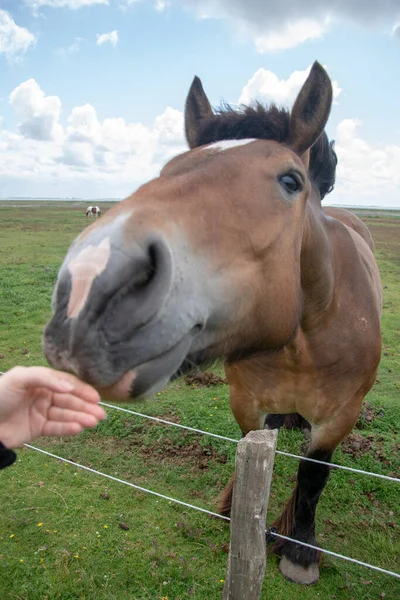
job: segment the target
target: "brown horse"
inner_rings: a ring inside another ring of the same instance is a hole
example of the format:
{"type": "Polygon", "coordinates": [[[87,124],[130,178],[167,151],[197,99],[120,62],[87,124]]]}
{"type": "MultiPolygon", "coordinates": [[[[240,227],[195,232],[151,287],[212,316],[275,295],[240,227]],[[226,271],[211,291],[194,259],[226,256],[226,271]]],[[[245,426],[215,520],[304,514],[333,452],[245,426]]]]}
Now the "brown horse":
{"type": "MultiPolygon", "coordinates": [[[[335,448],[351,430],[358,418],[363,398],[374,383],[380,356],[381,286],[369,232],[358,218],[342,209],[321,209],[321,198],[333,188],[337,159],[324,131],[332,100],[332,85],[323,68],[316,62],[291,111],[258,105],[235,110],[227,106],[214,113],[197,77],[187,97],[185,120],[186,134],[191,150],[171,160],[156,179],[148,183],[84,231],[73,244],[61,268],[53,299],[53,315],[44,332],[44,350],[51,365],[74,372],[115,398],[143,398],[162,388],[179,369],[222,356],[230,388],[231,406],[243,434],[264,426],[277,428],[287,419],[312,429],[308,457],[329,462],[335,448]]],[[[276,526],[281,533],[315,545],[315,509],[330,472],[326,465],[301,460],[295,490],[276,526]]],[[[275,549],[283,556],[279,568],[288,579],[310,584],[319,578],[318,552],[294,543],[278,542],[275,549]]],[[[220,510],[230,513],[231,483],[225,491],[220,510]]]]}

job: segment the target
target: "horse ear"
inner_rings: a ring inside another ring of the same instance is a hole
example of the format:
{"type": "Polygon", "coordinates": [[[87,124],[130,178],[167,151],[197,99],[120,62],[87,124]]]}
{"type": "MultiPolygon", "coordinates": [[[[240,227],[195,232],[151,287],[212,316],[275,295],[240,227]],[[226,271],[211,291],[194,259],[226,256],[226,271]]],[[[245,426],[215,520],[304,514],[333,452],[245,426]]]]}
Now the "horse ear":
{"type": "Polygon", "coordinates": [[[195,76],[190,88],[186,101],[185,108],[185,132],[187,141],[190,148],[192,149],[197,146],[198,131],[201,120],[213,114],[211,106],[203,88],[200,78],[195,76]]]}
{"type": "Polygon", "coordinates": [[[289,132],[289,144],[298,154],[303,155],[317,140],[323,131],[327,122],[331,108],[333,95],[331,82],[326,72],[319,63],[315,60],[307,79],[303,85],[296,99],[290,115],[289,132]]]}

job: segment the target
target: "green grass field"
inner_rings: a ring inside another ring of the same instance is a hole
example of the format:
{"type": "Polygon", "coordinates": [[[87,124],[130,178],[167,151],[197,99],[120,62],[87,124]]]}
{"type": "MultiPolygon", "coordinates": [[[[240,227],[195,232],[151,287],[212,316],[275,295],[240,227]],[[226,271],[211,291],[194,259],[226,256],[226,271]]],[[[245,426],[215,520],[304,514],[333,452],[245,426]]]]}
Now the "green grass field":
{"type": "MultiPolygon", "coordinates": [[[[0,472],[0,599],[61,600],[148,600],[221,599],[230,531],[224,522],[100,477],[27,449],[20,449],[17,464],[0,472]]],[[[98,428],[71,439],[39,440],[36,445],[63,457],[167,495],[215,511],[218,495],[231,475],[234,463],[235,445],[158,424],[110,409],[107,418],[98,428]]],[[[41,333],[50,313],[50,299],[58,268],[72,239],[87,225],[84,202],[4,202],[0,206],[0,370],[4,371],[15,365],[46,364],[41,351],[41,333]]],[[[383,322],[384,346],[378,380],[369,395],[357,427],[333,456],[336,463],[399,477],[400,369],[400,220],[395,214],[371,213],[363,215],[374,236],[385,295],[383,322]]],[[[399,573],[398,484],[342,471],[333,471],[319,505],[317,520],[318,540],[323,547],[399,573]]],[[[400,581],[325,555],[318,584],[305,589],[286,582],[278,572],[278,559],[269,556],[262,599],[394,600],[400,597],[400,581]]],[[[229,408],[228,387],[222,383],[211,387],[188,386],[183,380],[175,382],[149,402],[131,407],[135,410],[239,439],[240,434],[229,408]]],[[[293,459],[276,456],[268,523],[276,516],[293,487],[297,464],[293,459]]],[[[279,434],[278,449],[298,453],[303,441],[301,433],[283,431],[279,434]]]]}

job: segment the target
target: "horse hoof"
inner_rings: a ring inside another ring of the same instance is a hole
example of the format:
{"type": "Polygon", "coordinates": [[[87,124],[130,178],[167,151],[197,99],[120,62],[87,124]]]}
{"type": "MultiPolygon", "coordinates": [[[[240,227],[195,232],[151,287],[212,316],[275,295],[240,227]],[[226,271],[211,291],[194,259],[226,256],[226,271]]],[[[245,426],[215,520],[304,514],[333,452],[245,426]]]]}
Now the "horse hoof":
{"type": "Polygon", "coordinates": [[[292,582],[301,584],[305,585],[309,585],[313,584],[317,582],[319,578],[319,567],[317,563],[312,563],[309,567],[305,568],[298,564],[291,562],[287,557],[283,556],[280,562],[279,569],[286,579],[292,582]]]}

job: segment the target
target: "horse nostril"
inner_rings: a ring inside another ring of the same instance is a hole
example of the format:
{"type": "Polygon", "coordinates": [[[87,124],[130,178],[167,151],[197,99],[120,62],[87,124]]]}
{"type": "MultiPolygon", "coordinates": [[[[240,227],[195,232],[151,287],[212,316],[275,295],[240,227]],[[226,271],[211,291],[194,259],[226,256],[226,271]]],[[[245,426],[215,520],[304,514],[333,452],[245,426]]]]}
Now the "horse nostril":
{"type": "Polygon", "coordinates": [[[156,244],[153,243],[148,246],[148,259],[146,263],[141,270],[137,274],[135,278],[134,285],[134,290],[139,291],[151,284],[156,274],[157,268],[157,251],[156,244]]]}
{"type": "Polygon", "coordinates": [[[127,260],[126,269],[124,277],[125,283],[115,290],[116,283],[116,272],[113,273],[114,285],[114,292],[111,297],[107,298],[101,307],[102,321],[108,341],[112,342],[129,338],[134,330],[144,326],[161,308],[170,291],[173,274],[171,249],[166,241],[161,237],[153,235],[146,243],[138,246],[141,250],[134,255],[125,254],[127,260]]]}

